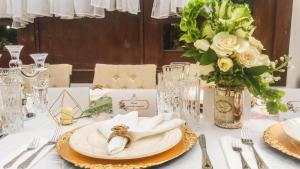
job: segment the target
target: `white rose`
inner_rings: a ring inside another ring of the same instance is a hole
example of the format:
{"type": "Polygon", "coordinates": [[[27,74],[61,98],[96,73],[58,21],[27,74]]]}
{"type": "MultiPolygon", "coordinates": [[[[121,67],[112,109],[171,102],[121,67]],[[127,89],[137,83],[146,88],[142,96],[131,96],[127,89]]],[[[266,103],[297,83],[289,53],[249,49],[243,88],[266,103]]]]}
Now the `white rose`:
{"type": "Polygon", "coordinates": [[[237,36],[229,34],[228,32],[221,32],[214,36],[212,46],[211,44],[211,49],[212,49],[216,52],[218,56],[223,57],[232,55],[234,52],[239,50],[241,46],[240,42],[244,42],[240,40],[237,36]]]}
{"type": "Polygon", "coordinates": [[[263,44],[260,42],[262,41],[260,41],[255,38],[251,36],[250,35],[249,40],[250,44],[254,46],[260,50],[265,50],[263,44]]]}
{"type": "Polygon", "coordinates": [[[214,71],[214,67],[213,64],[205,65],[200,65],[198,62],[196,66],[197,66],[197,71],[198,75],[208,75],[210,72],[214,71]]]}
{"type": "Polygon", "coordinates": [[[233,63],[231,59],[226,57],[221,57],[223,58],[219,58],[218,61],[218,67],[219,67],[221,71],[226,72],[233,67],[233,63]]]}
{"type": "Polygon", "coordinates": [[[250,67],[256,66],[257,64],[257,60],[260,56],[260,52],[254,47],[252,46],[250,47],[245,51],[241,53],[237,53],[236,58],[239,63],[244,66],[249,68],[250,67]]]}
{"type": "Polygon", "coordinates": [[[271,62],[268,55],[262,54],[257,58],[257,65],[264,65],[268,66],[272,63],[271,62]]]}
{"type": "Polygon", "coordinates": [[[197,40],[194,44],[195,48],[199,49],[203,51],[207,51],[209,49],[210,45],[210,44],[207,40],[203,39],[199,40],[197,40]]]}

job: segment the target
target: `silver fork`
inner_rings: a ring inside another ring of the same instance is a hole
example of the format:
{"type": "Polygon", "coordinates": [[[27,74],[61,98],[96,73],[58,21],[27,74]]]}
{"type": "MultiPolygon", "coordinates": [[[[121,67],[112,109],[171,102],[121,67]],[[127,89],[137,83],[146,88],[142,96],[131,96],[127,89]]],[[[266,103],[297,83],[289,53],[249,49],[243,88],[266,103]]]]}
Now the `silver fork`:
{"type": "Polygon", "coordinates": [[[262,159],[257,152],[254,146],[254,142],[253,141],[250,137],[249,134],[249,130],[247,128],[243,128],[241,131],[241,139],[242,143],[246,145],[251,146],[252,149],[254,153],[256,161],[258,168],[259,169],[266,169],[268,168],[262,159]]]}
{"type": "Polygon", "coordinates": [[[249,165],[242,154],[242,148],[239,142],[240,141],[233,141],[232,145],[232,149],[237,152],[239,153],[241,160],[242,164],[242,168],[245,169],[251,169],[249,165]]]}
{"type": "Polygon", "coordinates": [[[206,143],[205,135],[201,134],[203,135],[201,135],[198,137],[200,146],[202,151],[203,160],[202,161],[202,169],[213,169],[213,167],[210,160],[207,152],[206,143]]]}
{"type": "Polygon", "coordinates": [[[56,144],[56,142],[60,134],[60,127],[58,127],[55,131],[53,136],[52,136],[51,140],[50,140],[40,148],[37,150],[39,151],[37,151],[28,158],[17,167],[19,169],[24,169],[28,167],[31,163],[39,154],[44,148],[50,145],[56,144]]]}
{"type": "Polygon", "coordinates": [[[35,137],[28,146],[25,150],[20,153],[15,157],[7,163],[5,164],[3,168],[5,169],[9,168],[22,156],[26,153],[33,150],[37,148],[39,144],[39,140],[41,140],[37,137],[35,137]]]}

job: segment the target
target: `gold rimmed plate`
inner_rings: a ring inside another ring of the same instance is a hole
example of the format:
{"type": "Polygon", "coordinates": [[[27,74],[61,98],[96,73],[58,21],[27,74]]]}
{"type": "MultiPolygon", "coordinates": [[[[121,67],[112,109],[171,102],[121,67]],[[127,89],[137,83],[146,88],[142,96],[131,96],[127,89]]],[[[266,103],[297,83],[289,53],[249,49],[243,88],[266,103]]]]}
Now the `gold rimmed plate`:
{"type": "Polygon", "coordinates": [[[293,139],[286,134],[283,129],[283,123],[276,123],[268,128],[264,133],[264,141],[272,147],[287,155],[291,156],[295,158],[300,159],[300,142],[297,141],[293,139]]]}
{"type": "Polygon", "coordinates": [[[192,148],[192,146],[196,143],[197,139],[196,135],[187,127],[182,127],[182,137],[181,141],[172,148],[166,151],[156,155],[144,158],[135,159],[127,160],[112,160],[98,159],[85,156],[78,153],[71,148],[69,144],[69,140],[72,135],[76,130],[76,129],[68,132],[61,136],[56,145],[56,149],[62,158],[76,166],[84,168],[101,169],[105,168],[116,169],[133,169],[144,168],[162,164],[166,162],[176,158],[183,154],[192,148]]]}
{"type": "Polygon", "coordinates": [[[138,140],[134,142],[128,147],[121,152],[114,154],[109,154],[107,151],[107,147],[108,145],[107,140],[98,130],[98,123],[93,123],[83,127],[79,129],[74,132],[69,140],[69,144],[71,148],[80,154],[90,157],[95,158],[111,160],[124,160],[129,159],[142,158],[155,155],[165,151],[173,147],[178,144],[182,137],[182,133],[179,127],[172,130],[143,139],[138,140]]]}

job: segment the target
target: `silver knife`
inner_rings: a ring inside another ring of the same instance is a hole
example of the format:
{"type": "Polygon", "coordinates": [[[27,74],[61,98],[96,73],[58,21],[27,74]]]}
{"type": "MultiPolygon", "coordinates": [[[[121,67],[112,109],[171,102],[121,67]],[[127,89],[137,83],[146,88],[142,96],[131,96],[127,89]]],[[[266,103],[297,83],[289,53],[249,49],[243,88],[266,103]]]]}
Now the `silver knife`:
{"type": "Polygon", "coordinates": [[[202,152],[202,169],[213,169],[213,167],[211,163],[210,159],[207,152],[206,143],[205,135],[200,135],[198,138],[199,142],[202,152]]]}

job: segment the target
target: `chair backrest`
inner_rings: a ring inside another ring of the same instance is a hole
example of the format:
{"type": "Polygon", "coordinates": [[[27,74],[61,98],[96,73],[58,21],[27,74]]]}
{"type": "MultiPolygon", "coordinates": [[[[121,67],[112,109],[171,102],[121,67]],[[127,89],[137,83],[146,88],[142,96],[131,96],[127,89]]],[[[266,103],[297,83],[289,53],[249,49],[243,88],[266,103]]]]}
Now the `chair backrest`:
{"type": "Polygon", "coordinates": [[[105,88],[119,89],[134,88],[138,88],[151,89],[156,88],[156,65],[152,64],[140,65],[120,65],[100,64],[96,64],[95,68],[95,72],[94,76],[93,85],[100,85],[105,88]]]}
{"type": "Polygon", "coordinates": [[[69,87],[70,85],[70,77],[72,74],[72,65],[68,64],[52,64],[48,66],[49,70],[49,74],[50,78],[49,87],[69,87]]]}

